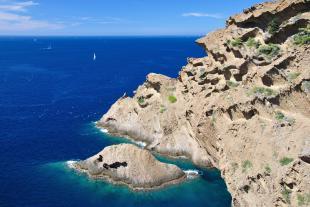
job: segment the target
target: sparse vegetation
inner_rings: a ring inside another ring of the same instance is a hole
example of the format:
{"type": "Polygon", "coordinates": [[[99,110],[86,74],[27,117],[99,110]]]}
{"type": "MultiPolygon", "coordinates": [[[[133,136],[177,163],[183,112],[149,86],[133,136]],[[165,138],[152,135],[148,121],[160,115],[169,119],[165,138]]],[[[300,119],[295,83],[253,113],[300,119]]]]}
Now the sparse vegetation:
{"type": "Polygon", "coordinates": [[[255,38],[252,37],[248,38],[248,39],[246,43],[246,47],[247,46],[250,48],[257,48],[255,49],[259,48],[260,44],[261,45],[260,41],[256,41],[255,38]]]}
{"type": "Polygon", "coordinates": [[[249,95],[253,94],[256,95],[272,96],[277,95],[277,92],[271,89],[272,88],[258,87],[254,87],[250,93],[249,95]]]}
{"type": "Polygon", "coordinates": [[[238,84],[240,83],[238,83],[234,81],[229,80],[228,79],[227,84],[230,88],[234,88],[240,85],[238,84]]]}
{"type": "Polygon", "coordinates": [[[304,81],[302,84],[302,90],[307,93],[310,93],[310,81],[304,81]]]}
{"type": "Polygon", "coordinates": [[[241,38],[238,38],[234,39],[230,41],[228,41],[231,46],[234,47],[241,47],[242,46],[242,42],[241,38]]]}
{"type": "Polygon", "coordinates": [[[283,166],[287,165],[293,161],[295,159],[287,157],[283,157],[280,161],[281,166],[283,166]]]}
{"type": "Polygon", "coordinates": [[[271,173],[271,169],[269,165],[267,165],[265,166],[265,170],[269,175],[271,173]]]}
{"type": "Polygon", "coordinates": [[[266,58],[271,59],[274,57],[276,57],[280,52],[280,47],[278,45],[270,43],[271,44],[263,45],[259,46],[258,50],[259,54],[264,55],[266,58]]]}
{"type": "Polygon", "coordinates": [[[171,95],[168,97],[168,99],[170,103],[174,103],[177,102],[177,98],[175,96],[171,95]]]}
{"type": "Polygon", "coordinates": [[[298,206],[308,205],[306,206],[310,205],[310,193],[306,194],[303,194],[305,195],[299,194],[297,196],[298,206]]]}
{"type": "Polygon", "coordinates": [[[276,120],[281,121],[283,121],[285,117],[285,116],[281,111],[280,113],[279,111],[275,113],[275,116],[276,120]]]}
{"type": "Polygon", "coordinates": [[[294,44],[297,45],[303,45],[310,44],[310,24],[305,28],[301,28],[299,33],[294,36],[293,41],[294,39],[294,44]]]}
{"type": "Polygon", "coordinates": [[[290,124],[291,125],[293,125],[295,123],[295,119],[293,118],[288,117],[283,114],[282,112],[278,111],[275,113],[275,119],[279,122],[286,122],[290,124]]]}
{"type": "Polygon", "coordinates": [[[145,103],[145,101],[144,97],[139,97],[138,100],[137,100],[140,105],[145,103]]]}
{"type": "Polygon", "coordinates": [[[282,195],[282,196],[287,203],[290,203],[290,199],[292,191],[288,189],[285,187],[284,188],[281,193],[282,195]]]}
{"type": "Polygon", "coordinates": [[[292,72],[288,74],[287,77],[290,82],[296,79],[301,73],[297,72],[292,72]]]}
{"type": "Polygon", "coordinates": [[[247,160],[245,160],[242,164],[242,170],[243,174],[245,171],[246,173],[248,169],[252,168],[253,165],[252,165],[251,161],[247,160]]]}
{"type": "Polygon", "coordinates": [[[165,106],[163,105],[161,105],[160,112],[161,113],[163,113],[167,110],[165,106]]]}
{"type": "Polygon", "coordinates": [[[269,33],[273,35],[274,34],[279,30],[279,24],[278,19],[274,18],[276,19],[271,20],[268,25],[267,30],[269,33]]]}

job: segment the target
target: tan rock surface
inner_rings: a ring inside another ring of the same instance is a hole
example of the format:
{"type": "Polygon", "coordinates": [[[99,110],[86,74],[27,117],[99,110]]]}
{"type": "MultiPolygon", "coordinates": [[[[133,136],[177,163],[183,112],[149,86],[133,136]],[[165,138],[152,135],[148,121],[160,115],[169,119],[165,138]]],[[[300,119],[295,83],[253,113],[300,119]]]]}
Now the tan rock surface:
{"type": "Polygon", "coordinates": [[[180,182],[185,178],[185,174],[181,169],[174,165],[163,163],[156,160],[152,154],[148,151],[131,144],[121,144],[119,145],[113,145],[105,148],[97,154],[83,161],[76,162],[73,167],[78,170],[87,173],[90,177],[98,179],[105,179],[115,183],[125,184],[136,190],[144,190],[158,188],[170,184],[174,184],[180,182]]]}
{"type": "Polygon", "coordinates": [[[232,17],[228,20],[226,28],[211,33],[196,42],[205,48],[208,56],[200,58],[189,58],[187,65],[182,68],[177,79],[172,79],[162,75],[150,74],[144,84],[137,89],[134,97],[123,97],[117,101],[98,123],[99,127],[107,128],[110,133],[129,137],[147,142],[147,149],[173,156],[186,156],[199,166],[214,166],[220,169],[233,197],[233,206],[297,206],[300,198],[310,197],[310,166],[309,162],[310,108],[310,44],[300,45],[293,44],[293,39],[300,29],[310,24],[310,0],[280,0],[254,6],[243,13],[232,17]],[[271,35],[268,26],[273,19],[277,19],[278,29],[271,35]],[[275,54],[267,55],[261,52],[266,47],[270,50],[270,43],[274,44],[275,54]],[[248,44],[249,38],[261,44],[256,47],[248,44]]]}

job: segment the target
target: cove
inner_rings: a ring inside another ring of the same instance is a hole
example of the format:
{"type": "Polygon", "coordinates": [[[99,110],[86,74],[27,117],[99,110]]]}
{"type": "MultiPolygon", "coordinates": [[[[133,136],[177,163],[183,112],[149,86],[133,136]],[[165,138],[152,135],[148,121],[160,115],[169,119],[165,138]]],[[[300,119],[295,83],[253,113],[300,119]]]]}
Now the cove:
{"type": "MultiPolygon", "coordinates": [[[[40,170],[44,171],[47,176],[51,176],[58,184],[62,183],[65,187],[70,186],[77,191],[83,191],[84,196],[88,195],[94,206],[108,204],[111,206],[157,206],[187,206],[191,205],[200,206],[221,207],[230,206],[231,202],[231,197],[226,188],[225,181],[221,178],[219,170],[213,169],[205,169],[199,168],[186,159],[176,159],[163,156],[155,153],[155,157],[160,161],[177,165],[183,170],[198,170],[202,173],[198,178],[188,179],[183,183],[151,191],[140,192],[132,191],[128,187],[120,185],[116,185],[100,180],[93,180],[87,177],[86,175],[78,173],[68,167],[67,162],[57,162],[41,166],[40,170]]],[[[128,143],[137,144],[125,138],[119,137],[114,137],[108,134],[101,132],[93,123],[87,125],[84,130],[90,135],[96,135],[100,137],[110,144],[128,143]]]]}

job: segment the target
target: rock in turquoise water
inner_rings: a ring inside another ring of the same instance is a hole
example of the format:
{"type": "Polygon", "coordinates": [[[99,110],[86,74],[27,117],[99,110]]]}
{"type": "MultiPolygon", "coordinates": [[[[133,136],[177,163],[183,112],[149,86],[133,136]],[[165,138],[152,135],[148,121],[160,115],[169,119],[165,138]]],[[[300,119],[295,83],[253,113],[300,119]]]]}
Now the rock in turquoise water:
{"type": "Polygon", "coordinates": [[[179,183],[186,178],[185,174],[178,166],[171,164],[167,164],[159,161],[148,151],[131,144],[121,144],[117,145],[113,145],[105,148],[97,154],[83,161],[77,162],[73,165],[77,170],[87,173],[92,178],[108,180],[112,182],[125,184],[136,190],[141,190],[157,188],[171,184],[179,183]]]}

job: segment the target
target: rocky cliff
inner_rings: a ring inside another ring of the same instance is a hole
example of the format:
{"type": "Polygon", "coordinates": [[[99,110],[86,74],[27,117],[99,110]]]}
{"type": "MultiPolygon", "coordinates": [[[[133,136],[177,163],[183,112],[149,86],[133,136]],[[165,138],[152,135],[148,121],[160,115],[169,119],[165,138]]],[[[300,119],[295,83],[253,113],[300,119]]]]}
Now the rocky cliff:
{"type": "Polygon", "coordinates": [[[155,74],[149,74],[145,83],[138,88],[134,97],[121,97],[102,118],[98,123],[99,127],[107,128],[110,133],[128,137],[148,143],[146,148],[170,156],[186,156],[199,166],[219,167],[233,198],[232,206],[306,206],[310,204],[310,66],[310,0],[281,0],[256,5],[235,16],[229,18],[224,29],[217,30],[198,40],[197,43],[204,47],[208,56],[200,58],[189,58],[187,65],[182,68],[177,79],[155,74]]]}

